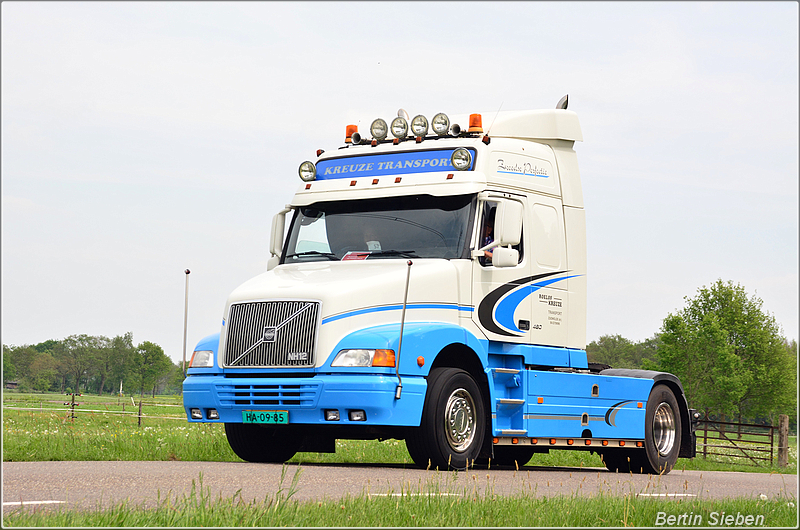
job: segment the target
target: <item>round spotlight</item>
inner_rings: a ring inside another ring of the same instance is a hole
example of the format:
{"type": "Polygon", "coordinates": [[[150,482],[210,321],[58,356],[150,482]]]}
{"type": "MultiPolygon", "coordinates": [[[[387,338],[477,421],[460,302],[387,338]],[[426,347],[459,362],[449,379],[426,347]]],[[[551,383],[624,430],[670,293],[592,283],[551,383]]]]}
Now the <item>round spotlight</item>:
{"type": "Polygon", "coordinates": [[[450,125],[450,121],[447,115],[443,113],[437,113],[433,118],[431,122],[431,126],[433,130],[436,134],[440,136],[445,135],[449,131],[450,125]]]}
{"type": "Polygon", "coordinates": [[[373,138],[380,141],[384,140],[388,134],[388,127],[386,121],[380,118],[373,121],[370,127],[370,131],[373,138]]]}
{"type": "Polygon", "coordinates": [[[413,118],[411,124],[411,129],[414,136],[419,137],[425,137],[427,134],[429,126],[428,121],[423,115],[418,115],[413,118]]]}
{"type": "Polygon", "coordinates": [[[315,180],[316,176],[316,168],[313,162],[309,161],[304,161],[299,167],[299,175],[302,180],[308,182],[315,180]]]}
{"type": "Polygon", "coordinates": [[[406,119],[402,117],[398,116],[392,121],[391,126],[391,133],[395,138],[402,139],[406,137],[408,133],[408,123],[406,119]]]}
{"type": "Polygon", "coordinates": [[[458,148],[456,148],[451,156],[451,162],[455,169],[460,171],[467,170],[471,166],[472,160],[472,154],[468,149],[461,147],[458,148]]]}

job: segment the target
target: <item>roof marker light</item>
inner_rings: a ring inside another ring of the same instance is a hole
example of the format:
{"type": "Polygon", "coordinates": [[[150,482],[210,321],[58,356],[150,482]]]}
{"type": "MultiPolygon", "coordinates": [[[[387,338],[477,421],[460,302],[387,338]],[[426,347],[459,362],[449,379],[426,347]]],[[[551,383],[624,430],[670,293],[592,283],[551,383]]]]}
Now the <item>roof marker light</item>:
{"type": "Polygon", "coordinates": [[[304,161],[299,167],[299,176],[303,181],[308,182],[315,180],[316,176],[316,168],[312,161],[304,161]]]}
{"type": "Polygon", "coordinates": [[[385,120],[378,118],[373,121],[370,127],[370,132],[373,138],[379,141],[383,140],[387,137],[388,133],[388,126],[385,120]]]}
{"type": "Polygon", "coordinates": [[[480,114],[471,114],[469,120],[469,126],[468,133],[483,133],[482,124],[482,118],[480,114]]]}
{"type": "Polygon", "coordinates": [[[449,130],[450,126],[450,121],[447,115],[443,113],[437,113],[433,118],[431,122],[431,126],[434,132],[439,136],[447,134],[449,130]]]}
{"type": "Polygon", "coordinates": [[[352,143],[352,134],[358,132],[358,126],[356,125],[347,125],[346,128],[346,134],[345,143],[352,143]]]}

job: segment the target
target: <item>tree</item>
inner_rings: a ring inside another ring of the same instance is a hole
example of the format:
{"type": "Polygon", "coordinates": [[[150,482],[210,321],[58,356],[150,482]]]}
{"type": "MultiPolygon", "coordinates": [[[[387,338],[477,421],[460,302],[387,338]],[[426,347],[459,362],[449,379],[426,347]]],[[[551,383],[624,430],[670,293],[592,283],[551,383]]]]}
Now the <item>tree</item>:
{"type": "Polygon", "coordinates": [[[685,298],[687,305],[676,314],[669,314],[664,320],[660,337],[662,342],[657,351],[656,368],[676,374],[681,380],[690,403],[697,408],[718,411],[730,414],[753,416],[792,412],[796,406],[796,362],[773,316],[762,310],[763,302],[754,295],[748,298],[744,288],[736,283],[718,280],[709,287],[700,288],[695,298],[685,298]]]}
{"type": "Polygon", "coordinates": [[[136,388],[134,379],[136,378],[136,362],[137,360],[136,349],[133,344],[133,336],[131,332],[127,332],[126,334],[114,337],[111,342],[113,361],[111,373],[111,379],[116,390],[122,387],[122,383],[127,380],[128,385],[132,388],[136,388]]]}
{"type": "Polygon", "coordinates": [[[143,395],[145,388],[149,389],[154,389],[158,381],[169,369],[172,364],[171,360],[166,355],[161,347],[149,341],[146,341],[137,346],[135,351],[137,372],[139,383],[140,395],[143,395]]]}
{"type": "Polygon", "coordinates": [[[2,347],[3,367],[2,366],[3,374],[3,386],[9,381],[15,381],[17,377],[17,370],[12,358],[13,352],[12,348],[4,344],[2,347]]]}
{"type": "Polygon", "coordinates": [[[658,335],[640,342],[635,343],[619,335],[603,335],[599,339],[588,344],[586,349],[588,358],[590,362],[606,364],[616,368],[625,368],[640,369],[646,361],[655,359],[657,347],[660,342],[658,335]]]}
{"type": "Polygon", "coordinates": [[[31,364],[30,370],[30,374],[27,379],[31,387],[38,392],[44,392],[49,390],[57,377],[57,362],[53,356],[47,351],[43,352],[38,352],[31,364]]]}
{"type": "Polygon", "coordinates": [[[75,377],[75,385],[74,392],[80,393],[81,381],[88,378],[89,372],[94,369],[97,361],[98,351],[100,344],[99,338],[83,334],[81,335],[72,335],[61,341],[58,351],[61,360],[69,373],[75,377]]]}

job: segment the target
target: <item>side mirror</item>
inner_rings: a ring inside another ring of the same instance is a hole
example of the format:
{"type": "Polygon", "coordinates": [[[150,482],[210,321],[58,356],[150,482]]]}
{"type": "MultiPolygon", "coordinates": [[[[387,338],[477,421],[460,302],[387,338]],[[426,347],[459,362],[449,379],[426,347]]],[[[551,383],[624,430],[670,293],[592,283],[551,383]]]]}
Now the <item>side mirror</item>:
{"type": "Polygon", "coordinates": [[[494,231],[495,239],[499,246],[511,246],[519,244],[521,236],[522,220],[522,203],[515,201],[503,200],[498,202],[494,231]]]}
{"type": "Polygon", "coordinates": [[[496,247],[492,253],[492,265],[498,268],[509,267],[514,267],[518,265],[519,259],[519,253],[516,249],[505,247],[496,247]]]}
{"type": "Polygon", "coordinates": [[[285,228],[285,219],[288,212],[292,211],[291,207],[287,205],[284,209],[279,212],[273,217],[271,230],[270,243],[270,252],[271,256],[268,261],[267,266],[267,270],[271,270],[273,268],[279,263],[283,247],[283,243],[285,228]]]}

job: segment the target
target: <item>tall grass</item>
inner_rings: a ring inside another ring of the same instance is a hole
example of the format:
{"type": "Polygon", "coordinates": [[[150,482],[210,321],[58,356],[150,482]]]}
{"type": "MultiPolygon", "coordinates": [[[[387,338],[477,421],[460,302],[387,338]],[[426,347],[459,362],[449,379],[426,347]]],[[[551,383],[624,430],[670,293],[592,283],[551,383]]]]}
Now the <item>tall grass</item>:
{"type": "Polygon", "coordinates": [[[519,494],[509,497],[497,495],[488,487],[482,494],[463,486],[457,488],[447,481],[442,485],[438,481],[401,491],[369,492],[334,500],[300,502],[293,499],[302,468],[298,469],[288,485],[285,465],[278,490],[261,501],[245,501],[238,492],[230,497],[213,499],[208,488],[203,488],[201,475],[192,485],[190,493],[179,498],[168,495],[159,499],[158,506],[152,510],[125,502],[112,508],[89,511],[19,509],[3,516],[4,527],[240,527],[244,526],[341,527],[584,527],[655,526],[660,518],[692,513],[693,526],[707,526],[725,514],[738,518],[763,516],[763,525],[770,527],[796,527],[798,513],[793,499],[752,499],[668,501],[637,497],[633,494],[613,496],[600,492],[592,497],[572,495],[539,498],[532,494],[519,494]]]}

